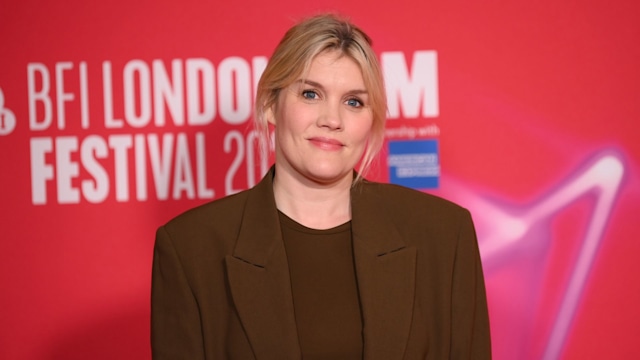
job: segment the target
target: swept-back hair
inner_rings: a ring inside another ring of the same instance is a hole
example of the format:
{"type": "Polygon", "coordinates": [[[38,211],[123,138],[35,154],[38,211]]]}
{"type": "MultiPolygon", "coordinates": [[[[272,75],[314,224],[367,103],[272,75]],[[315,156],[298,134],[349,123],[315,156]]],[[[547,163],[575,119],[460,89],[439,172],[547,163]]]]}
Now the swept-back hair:
{"type": "Polygon", "coordinates": [[[263,149],[268,149],[269,131],[266,115],[267,110],[274,111],[281,90],[287,87],[307,74],[312,61],[319,54],[328,51],[337,51],[342,56],[347,56],[356,62],[360,67],[369,99],[369,105],[373,118],[371,135],[360,163],[358,179],[364,175],[382,146],[384,139],[384,127],[387,109],[386,97],[383,78],[377,58],[371,47],[372,42],[368,35],[346,19],[333,14],[324,14],[309,18],[295,25],[288,30],[276,48],[267,65],[258,84],[255,108],[255,126],[261,136],[263,149]]]}

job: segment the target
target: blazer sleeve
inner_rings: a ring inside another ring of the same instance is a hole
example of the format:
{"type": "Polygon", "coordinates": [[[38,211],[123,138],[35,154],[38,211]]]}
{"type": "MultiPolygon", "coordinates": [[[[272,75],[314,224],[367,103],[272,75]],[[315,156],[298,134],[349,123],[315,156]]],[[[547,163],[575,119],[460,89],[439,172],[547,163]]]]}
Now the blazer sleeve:
{"type": "Polygon", "coordinates": [[[152,274],[151,305],[151,343],[153,360],[176,359],[204,359],[204,348],[198,306],[177,252],[170,236],[163,226],[157,230],[154,250],[152,274]]]}
{"type": "Polygon", "coordinates": [[[483,272],[475,230],[470,214],[466,209],[462,217],[454,263],[452,295],[452,328],[451,359],[491,359],[491,344],[488,312],[483,272]]]}

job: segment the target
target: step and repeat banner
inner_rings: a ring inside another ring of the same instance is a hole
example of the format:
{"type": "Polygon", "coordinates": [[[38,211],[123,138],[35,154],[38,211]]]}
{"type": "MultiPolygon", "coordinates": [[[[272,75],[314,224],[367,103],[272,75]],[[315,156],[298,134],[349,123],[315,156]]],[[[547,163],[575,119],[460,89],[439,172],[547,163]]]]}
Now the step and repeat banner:
{"type": "Polygon", "coordinates": [[[640,317],[638,217],[640,210],[640,70],[640,6],[633,2],[508,2],[419,1],[300,4],[287,0],[277,2],[165,1],[59,2],[26,0],[0,3],[1,64],[0,69],[0,222],[2,226],[0,258],[0,359],[150,359],[149,332],[150,273],[155,229],[184,210],[254,186],[271,163],[260,155],[252,122],[255,87],[278,40],[295,21],[327,10],[348,16],[372,37],[385,77],[389,105],[385,147],[368,178],[421,189],[457,202],[471,210],[478,232],[488,292],[495,360],[536,359],[632,358],[636,352],[636,323],[640,317]]]}

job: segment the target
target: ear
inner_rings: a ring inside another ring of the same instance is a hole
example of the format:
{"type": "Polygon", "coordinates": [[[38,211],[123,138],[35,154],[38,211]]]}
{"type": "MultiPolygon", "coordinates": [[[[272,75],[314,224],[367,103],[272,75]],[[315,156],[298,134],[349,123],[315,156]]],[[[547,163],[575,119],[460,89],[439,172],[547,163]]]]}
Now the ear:
{"type": "Polygon", "coordinates": [[[276,126],[276,122],[274,110],[272,105],[271,107],[267,108],[264,113],[264,116],[268,123],[274,125],[272,126],[276,126]]]}

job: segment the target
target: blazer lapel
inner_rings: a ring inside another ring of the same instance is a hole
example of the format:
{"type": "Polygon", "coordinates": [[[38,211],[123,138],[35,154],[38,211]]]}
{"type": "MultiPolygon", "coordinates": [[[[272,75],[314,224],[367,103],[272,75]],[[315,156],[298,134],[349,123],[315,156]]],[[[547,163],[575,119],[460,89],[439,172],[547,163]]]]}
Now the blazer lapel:
{"type": "MultiPolygon", "coordinates": [[[[297,334],[288,265],[272,189],[273,167],[262,181],[249,192],[234,254],[226,257],[227,272],[233,300],[256,357],[260,359],[300,359],[301,355],[297,334]]],[[[385,205],[375,191],[365,184],[359,184],[352,189],[352,224],[354,255],[364,323],[364,360],[385,359],[402,359],[407,345],[413,313],[415,282],[416,249],[405,244],[393,222],[386,216],[385,205]]]]}
{"type": "Polygon", "coordinates": [[[386,215],[385,204],[379,199],[379,195],[368,186],[361,183],[352,188],[352,220],[354,255],[364,323],[364,360],[383,359],[403,359],[409,335],[413,313],[415,282],[416,248],[406,246],[392,220],[386,215]]]}
{"type": "Polygon", "coordinates": [[[297,334],[288,265],[272,189],[273,168],[262,181],[249,192],[245,206],[243,218],[234,253],[226,257],[226,263],[230,288],[234,303],[255,355],[259,359],[299,359],[301,355],[297,334]]]}

